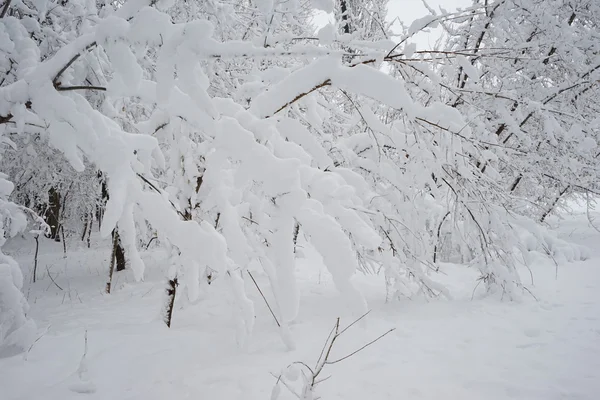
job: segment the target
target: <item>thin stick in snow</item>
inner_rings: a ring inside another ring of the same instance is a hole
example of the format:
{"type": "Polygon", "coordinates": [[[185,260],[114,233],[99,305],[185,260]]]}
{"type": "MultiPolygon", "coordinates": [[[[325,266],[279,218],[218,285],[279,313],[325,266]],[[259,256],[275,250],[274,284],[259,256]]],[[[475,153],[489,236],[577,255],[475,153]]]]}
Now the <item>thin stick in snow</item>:
{"type": "Polygon", "coordinates": [[[88,347],[87,330],[86,328],[84,336],[84,352],[80,361],[79,366],[77,370],[77,374],[79,381],[75,383],[70,386],[70,390],[79,393],[93,393],[96,391],[96,387],[94,383],[90,380],[88,374],[87,361],[86,356],[87,358],[88,347]]]}
{"type": "Polygon", "coordinates": [[[263,293],[250,271],[247,271],[257,289],[265,302],[275,321],[278,327],[282,327],[281,326],[272,309],[263,293]]]}
{"type": "Polygon", "coordinates": [[[44,331],[30,346],[27,351],[24,355],[23,359],[26,361],[29,354],[34,346],[42,337],[46,335],[49,330],[51,326],[52,325],[48,325],[44,331]]]}
{"type": "Polygon", "coordinates": [[[46,268],[47,273],[51,280],[54,285],[62,291],[64,290],[63,288],[59,286],[51,275],[49,270],[47,265],[46,268]]]}
{"type": "Polygon", "coordinates": [[[334,364],[344,360],[356,354],[372,344],[376,342],[382,338],[396,329],[397,328],[391,328],[386,332],[381,335],[375,339],[369,342],[358,349],[345,356],[333,361],[326,361],[325,364],[334,364]]]}
{"type": "Polygon", "coordinates": [[[36,240],[36,245],[34,259],[33,277],[33,281],[35,284],[36,280],[36,275],[38,260],[39,240],[39,234],[37,234],[34,236],[35,242],[36,240]]]}
{"type": "Polygon", "coordinates": [[[93,222],[93,215],[94,214],[90,213],[90,218],[89,227],[87,235],[87,247],[90,248],[90,238],[92,230],[93,222]]]}

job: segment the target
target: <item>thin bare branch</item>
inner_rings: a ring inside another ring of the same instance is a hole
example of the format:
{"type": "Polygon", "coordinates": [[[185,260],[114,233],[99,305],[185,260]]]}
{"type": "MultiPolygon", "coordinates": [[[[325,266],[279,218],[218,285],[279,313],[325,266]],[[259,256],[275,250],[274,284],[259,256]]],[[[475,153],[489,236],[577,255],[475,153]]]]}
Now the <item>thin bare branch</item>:
{"type": "Polygon", "coordinates": [[[278,327],[282,327],[278,320],[269,303],[263,293],[258,284],[253,276],[250,271],[246,271],[256,287],[263,299],[275,321],[278,327]]]}
{"type": "Polygon", "coordinates": [[[334,364],[342,361],[354,355],[363,350],[367,347],[371,345],[381,339],[388,334],[395,330],[397,328],[391,328],[391,329],[381,335],[375,339],[369,342],[358,349],[347,355],[339,359],[332,361],[326,361],[325,364],[334,364]]]}

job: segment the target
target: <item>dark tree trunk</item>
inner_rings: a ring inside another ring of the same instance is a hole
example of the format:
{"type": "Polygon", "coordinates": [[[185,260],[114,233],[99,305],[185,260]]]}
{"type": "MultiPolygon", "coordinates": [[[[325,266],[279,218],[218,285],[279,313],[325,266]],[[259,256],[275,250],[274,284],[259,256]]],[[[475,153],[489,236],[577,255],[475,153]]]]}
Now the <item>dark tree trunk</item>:
{"type": "Polygon", "coordinates": [[[60,209],[61,211],[60,193],[53,188],[49,189],[49,199],[48,206],[45,213],[45,217],[46,221],[50,227],[50,231],[49,238],[50,238],[60,243],[60,209]]]}
{"type": "Polygon", "coordinates": [[[96,208],[96,218],[98,222],[98,228],[100,231],[103,218],[104,210],[107,202],[109,198],[109,195],[105,178],[100,170],[98,173],[98,178],[101,182],[101,199],[96,208]]]}
{"type": "Polygon", "coordinates": [[[36,280],[37,268],[38,260],[39,240],[39,235],[36,234],[34,237],[36,243],[34,259],[33,277],[33,281],[35,284],[36,280]]]}
{"type": "Polygon", "coordinates": [[[348,14],[349,13],[347,5],[347,0],[340,0],[340,6],[341,14],[342,26],[343,32],[348,35],[351,31],[348,14]]]}
{"type": "Polygon", "coordinates": [[[87,234],[87,247],[90,248],[90,238],[92,230],[93,222],[93,214],[94,213],[90,212],[89,219],[89,228],[87,234]]]}
{"type": "Polygon", "coordinates": [[[62,237],[63,247],[63,253],[64,251],[63,257],[66,258],[67,258],[67,252],[65,236],[64,231],[64,226],[62,225],[60,225],[60,232],[62,237]]]}
{"type": "Polygon", "coordinates": [[[173,310],[176,291],[178,284],[178,280],[176,276],[174,279],[169,280],[166,292],[167,294],[167,301],[164,319],[164,321],[170,329],[172,318],[173,310]]]}
{"type": "Polygon", "coordinates": [[[113,233],[113,244],[115,247],[116,269],[116,271],[120,271],[125,270],[126,266],[126,262],[125,253],[123,248],[121,242],[117,229],[114,229],[112,235],[113,233]]]}
{"type": "MultiPolygon", "coordinates": [[[[86,215],[83,222],[83,230],[81,238],[81,241],[83,241],[85,240],[88,227],[89,221],[88,223],[88,218],[87,213],[86,215]]],[[[90,225],[90,230],[91,228],[91,223],[90,225]]]]}
{"type": "Polygon", "coordinates": [[[117,237],[113,235],[113,245],[111,251],[111,256],[109,266],[109,275],[108,280],[106,286],[106,293],[110,294],[111,293],[112,285],[112,280],[114,272],[115,266],[116,253],[117,243],[117,237]]]}
{"type": "MultiPolygon", "coordinates": [[[[126,255],[121,243],[117,227],[112,231],[113,245],[113,255],[114,259],[110,262],[116,262],[116,271],[122,271],[126,269],[126,255]]],[[[106,180],[100,170],[98,173],[98,177],[101,181],[101,201],[97,208],[97,215],[99,230],[101,226],[101,222],[106,204],[110,196],[107,187],[106,180]]],[[[89,246],[89,235],[88,237],[88,248],[89,246]]]]}

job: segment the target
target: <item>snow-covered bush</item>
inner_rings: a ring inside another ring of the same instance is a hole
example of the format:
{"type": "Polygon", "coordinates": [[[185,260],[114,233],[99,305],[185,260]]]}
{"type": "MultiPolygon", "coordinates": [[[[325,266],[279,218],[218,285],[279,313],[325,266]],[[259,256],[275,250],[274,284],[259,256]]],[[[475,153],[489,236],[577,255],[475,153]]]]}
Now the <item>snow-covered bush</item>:
{"type": "Polygon", "coordinates": [[[27,302],[21,291],[23,284],[23,276],[18,264],[9,256],[2,252],[2,247],[8,237],[12,237],[27,228],[27,218],[21,207],[7,200],[13,188],[13,184],[6,180],[6,175],[0,175],[0,358],[13,355],[27,348],[33,341],[36,330],[34,322],[27,316],[28,306],[27,302]]]}

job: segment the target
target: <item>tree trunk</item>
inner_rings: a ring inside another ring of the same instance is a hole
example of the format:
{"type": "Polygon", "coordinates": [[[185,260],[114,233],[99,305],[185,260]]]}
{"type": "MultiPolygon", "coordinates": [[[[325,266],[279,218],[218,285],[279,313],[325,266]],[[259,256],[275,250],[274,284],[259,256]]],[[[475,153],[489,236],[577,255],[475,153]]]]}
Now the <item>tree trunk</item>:
{"type": "MultiPolygon", "coordinates": [[[[86,215],[83,222],[84,222],[83,226],[83,230],[81,238],[81,241],[84,241],[85,239],[88,227],[88,218],[87,213],[86,215]]],[[[91,227],[90,228],[91,230],[91,227]]]]}
{"type": "Polygon", "coordinates": [[[101,181],[101,201],[97,204],[96,213],[96,218],[98,222],[98,227],[100,231],[101,228],[101,223],[102,223],[105,206],[109,198],[109,195],[107,187],[106,182],[101,171],[98,172],[98,177],[101,181]]]}
{"type": "Polygon", "coordinates": [[[123,248],[121,242],[117,229],[114,229],[112,234],[113,236],[113,246],[115,246],[116,269],[116,271],[121,271],[125,270],[126,266],[126,262],[125,253],[123,248]]]}
{"type": "Polygon", "coordinates": [[[67,258],[67,252],[65,236],[64,231],[64,226],[62,225],[60,225],[60,230],[62,237],[63,247],[63,251],[64,253],[63,258],[67,258]]]}
{"type": "Polygon", "coordinates": [[[347,0],[340,0],[340,6],[342,25],[343,32],[348,35],[351,31],[348,15],[349,11],[347,5],[347,0]]]}
{"type": "Polygon", "coordinates": [[[294,255],[297,251],[297,241],[299,233],[300,225],[296,220],[294,227],[293,234],[294,253],[294,255]]]}
{"type": "MultiPolygon", "coordinates": [[[[126,269],[126,257],[125,252],[122,246],[117,227],[112,231],[114,258],[116,262],[116,271],[122,271],[126,269]]],[[[106,181],[101,171],[98,172],[98,177],[101,181],[101,194],[102,198],[100,203],[97,209],[97,214],[99,229],[100,228],[105,206],[110,197],[107,186],[106,181]]],[[[89,235],[88,237],[88,248],[89,246],[89,235]]]]}
{"type": "Polygon", "coordinates": [[[92,230],[93,222],[93,214],[94,213],[90,212],[89,219],[89,227],[87,235],[87,247],[90,248],[90,238],[92,230]]]}
{"type": "Polygon", "coordinates": [[[60,193],[53,188],[49,189],[49,199],[48,206],[45,213],[45,218],[47,222],[50,227],[50,233],[49,238],[50,238],[60,243],[60,236],[59,232],[60,225],[59,221],[61,207],[60,206],[60,193]]]}
{"type": "Polygon", "coordinates": [[[109,278],[106,285],[106,293],[110,294],[111,292],[112,280],[114,272],[115,266],[116,253],[117,243],[118,238],[117,237],[113,235],[113,246],[112,246],[110,262],[109,267],[109,278]]]}
{"type": "Polygon", "coordinates": [[[176,294],[176,289],[178,285],[178,280],[176,276],[175,278],[168,281],[167,291],[166,289],[167,297],[166,311],[165,314],[164,321],[169,329],[171,325],[175,296],[176,294]]]}
{"type": "Polygon", "coordinates": [[[39,240],[39,235],[36,234],[34,237],[36,244],[34,259],[33,277],[33,281],[35,284],[36,280],[36,277],[38,260],[39,240]]]}

